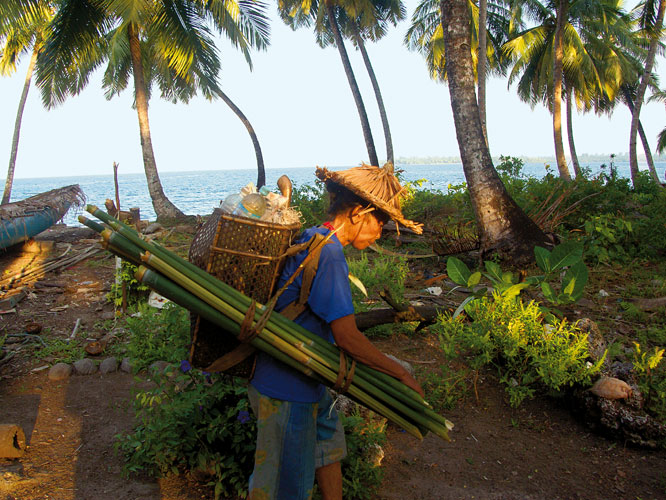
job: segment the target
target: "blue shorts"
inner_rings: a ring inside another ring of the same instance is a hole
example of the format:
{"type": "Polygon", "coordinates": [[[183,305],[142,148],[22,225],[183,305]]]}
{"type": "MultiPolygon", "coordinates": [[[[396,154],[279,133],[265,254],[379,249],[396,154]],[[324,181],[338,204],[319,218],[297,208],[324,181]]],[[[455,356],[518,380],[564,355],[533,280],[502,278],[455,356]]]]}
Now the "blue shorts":
{"type": "Polygon", "coordinates": [[[260,394],[253,386],[249,384],[248,395],[254,414],[257,418],[257,444],[254,470],[250,478],[249,493],[249,500],[305,500],[311,498],[315,477],[315,470],[319,468],[342,460],[346,455],[346,447],[342,425],[328,390],[324,391],[324,395],[318,403],[303,403],[278,400],[260,394]]]}

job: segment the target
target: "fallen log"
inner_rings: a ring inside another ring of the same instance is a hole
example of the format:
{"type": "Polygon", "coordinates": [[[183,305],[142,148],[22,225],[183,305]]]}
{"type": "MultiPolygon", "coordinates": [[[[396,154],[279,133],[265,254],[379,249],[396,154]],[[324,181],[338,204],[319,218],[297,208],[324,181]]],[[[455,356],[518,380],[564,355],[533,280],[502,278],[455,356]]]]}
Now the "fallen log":
{"type": "Polygon", "coordinates": [[[369,311],[356,314],[356,322],[359,330],[363,331],[375,326],[392,323],[407,322],[434,323],[439,314],[444,309],[440,306],[425,306],[412,306],[408,311],[397,311],[391,308],[374,309],[369,311]]]}

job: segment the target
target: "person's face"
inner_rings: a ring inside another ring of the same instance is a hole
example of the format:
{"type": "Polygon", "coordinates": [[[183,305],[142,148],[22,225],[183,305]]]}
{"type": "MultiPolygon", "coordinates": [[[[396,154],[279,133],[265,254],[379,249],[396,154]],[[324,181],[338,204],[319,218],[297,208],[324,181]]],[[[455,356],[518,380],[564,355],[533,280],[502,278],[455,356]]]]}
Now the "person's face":
{"type": "Polygon", "coordinates": [[[351,243],[354,248],[362,250],[370,246],[380,237],[384,223],[381,217],[377,216],[375,211],[360,216],[358,223],[357,221],[358,233],[351,243]]]}

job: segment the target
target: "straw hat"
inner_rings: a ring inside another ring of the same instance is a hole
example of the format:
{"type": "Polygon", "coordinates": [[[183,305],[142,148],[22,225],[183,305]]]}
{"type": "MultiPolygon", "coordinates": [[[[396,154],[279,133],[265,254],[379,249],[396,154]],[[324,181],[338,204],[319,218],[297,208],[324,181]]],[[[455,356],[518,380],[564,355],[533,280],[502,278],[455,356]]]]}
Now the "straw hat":
{"type": "Polygon", "coordinates": [[[385,213],[393,220],[419,234],[423,233],[421,224],[405,219],[400,209],[400,200],[404,195],[404,189],[394,174],[393,164],[387,163],[382,167],[372,166],[364,164],[360,166],[341,171],[330,171],[325,168],[317,167],[316,174],[319,179],[326,182],[332,182],[348,189],[371,204],[378,209],[385,213]]]}

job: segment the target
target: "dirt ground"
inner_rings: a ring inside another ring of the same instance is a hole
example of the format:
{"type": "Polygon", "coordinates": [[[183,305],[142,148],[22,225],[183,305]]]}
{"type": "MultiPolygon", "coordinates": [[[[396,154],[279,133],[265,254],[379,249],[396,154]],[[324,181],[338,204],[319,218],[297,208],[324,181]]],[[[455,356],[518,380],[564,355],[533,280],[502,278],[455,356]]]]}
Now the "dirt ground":
{"type": "MultiPolygon", "coordinates": [[[[382,466],[386,478],[375,500],[430,499],[600,499],[666,499],[666,452],[629,447],[590,432],[562,402],[544,398],[526,402],[518,409],[511,409],[493,373],[486,373],[477,381],[478,399],[473,396],[446,416],[455,423],[450,444],[430,434],[422,442],[391,426],[382,466]]],[[[210,489],[184,476],[159,479],[137,476],[121,477],[122,459],[114,450],[114,436],[132,428],[131,390],[138,381],[131,375],[119,372],[105,375],[74,375],[63,381],[49,381],[47,374],[52,359],[29,356],[25,345],[11,344],[14,357],[0,364],[0,423],[19,424],[25,431],[28,448],[22,459],[0,461],[0,500],[56,499],[61,500],[188,500],[214,497],[210,489]]],[[[0,335],[25,332],[27,323],[37,322],[48,328],[47,334],[67,340],[80,318],[80,341],[102,337],[101,319],[113,317],[113,308],[104,298],[112,279],[113,259],[100,253],[65,270],[48,273],[11,312],[0,314],[0,335]]],[[[438,365],[434,338],[426,334],[409,338],[401,335],[376,342],[382,350],[426,367],[438,365]]],[[[58,228],[39,237],[56,241],[48,256],[79,252],[93,245],[93,235],[81,230],[58,228]]],[[[0,256],[0,268],[6,272],[20,259],[36,259],[35,254],[14,249],[0,256]]]]}

